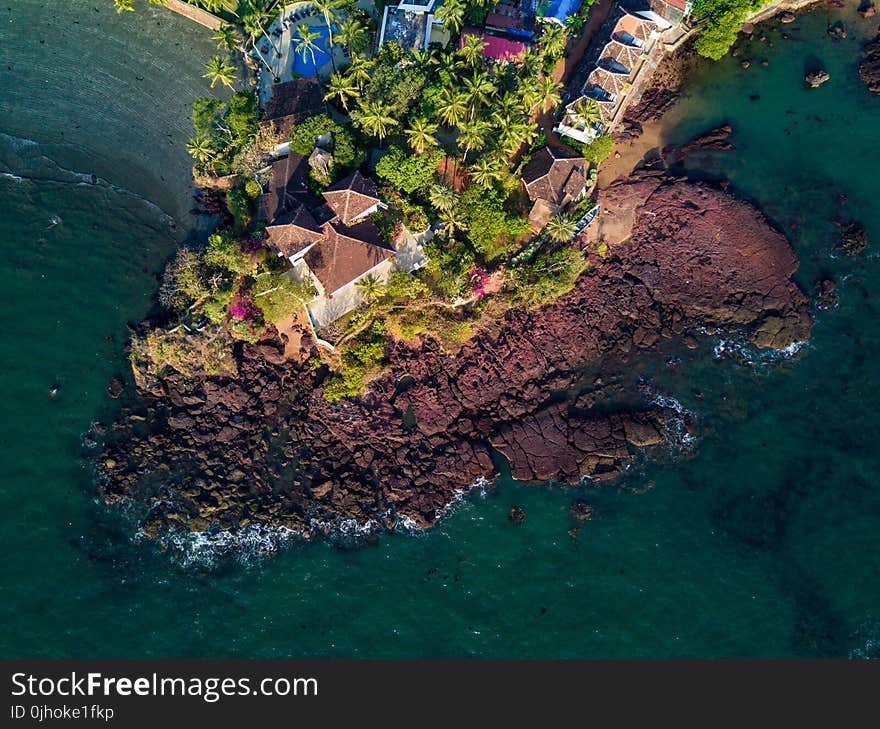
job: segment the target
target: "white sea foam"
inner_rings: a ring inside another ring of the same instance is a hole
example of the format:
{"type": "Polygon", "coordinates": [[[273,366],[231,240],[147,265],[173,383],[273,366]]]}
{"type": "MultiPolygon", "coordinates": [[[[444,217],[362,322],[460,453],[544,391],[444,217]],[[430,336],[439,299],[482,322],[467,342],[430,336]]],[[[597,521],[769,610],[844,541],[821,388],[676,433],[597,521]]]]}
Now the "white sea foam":
{"type": "Polygon", "coordinates": [[[807,341],[794,342],[786,347],[779,349],[759,349],[749,342],[745,336],[740,335],[727,338],[722,338],[718,340],[713,348],[713,354],[716,360],[728,357],[734,357],[744,363],[754,366],[759,366],[778,362],[793,358],[807,345],[807,341]]]}
{"type": "Polygon", "coordinates": [[[694,417],[693,413],[683,406],[681,402],[668,395],[656,394],[649,404],[663,409],[665,414],[664,423],[664,435],[667,444],[672,451],[679,452],[693,452],[699,439],[689,431],[689,423],[694,417]]]}
{"type": "MultiPolygon", "coordinates": [[[[236,531],[221,530],[196,533],[183,531],[171,533],[161,538],[162,544],[171,551],[175,559],[184,567],[213,568],[221,561],[231,559],[243,564],[249,564],[266,557],[275,555],[282,546],[301,536],[296,531],[282,526],[269,526],[253,524],[236,531]]],[[[140,531],[135,538],[147,538],[140,531]]]]}

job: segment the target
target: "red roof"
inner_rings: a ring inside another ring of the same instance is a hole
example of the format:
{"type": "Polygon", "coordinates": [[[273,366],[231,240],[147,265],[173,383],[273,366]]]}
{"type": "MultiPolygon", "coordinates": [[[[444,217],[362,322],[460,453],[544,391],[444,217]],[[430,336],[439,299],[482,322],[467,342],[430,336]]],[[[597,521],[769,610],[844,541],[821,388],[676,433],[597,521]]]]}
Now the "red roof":
{"type": "MultiPolygon", "coordinates": [[[[485,57],[505,62],[518,60],[527,47],[525,43],[506,39],[486,33],[481,33],[480,37],[486,44],[482,52],[485,57]]],[[[480,32],[472,28],[467,27],[463,29],[460,39],[460,47],[463,47],[465,35],[476,35],[480,32]]]]}

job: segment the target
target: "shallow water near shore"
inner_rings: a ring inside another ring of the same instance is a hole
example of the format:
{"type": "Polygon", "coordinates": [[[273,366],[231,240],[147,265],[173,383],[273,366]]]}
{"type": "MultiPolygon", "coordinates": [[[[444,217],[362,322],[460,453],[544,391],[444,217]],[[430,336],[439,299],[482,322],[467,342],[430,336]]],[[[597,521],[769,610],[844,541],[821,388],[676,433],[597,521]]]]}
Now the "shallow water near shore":
{"type": "MultiPolygon", "coordinates": [[[[826,37],[826,11],[817,11],[788,26],[761,26],[773,45],[751,40],[748,72],[730,58],[696,75],[687,95],[667,121],[666,140],[676,143],[723,121],[733,125],[735,151],[706,156],[692,172],[731,180],[736,191],[754,200],[789,236],[802,262],[796,278],[807,291],[819,277],[831,274],[839,281],[840,308],[817,312],[812,340],[790,357],[758,355],[736,340],[705,336],[695,351],[669,342],[660,353],[640,359],[632,374],[694,414],[697,440],[688,451],[661,451],[656,462],[637,465],[620,484],[577,488],[519,485],[502,476],[495,487],[460,500],[433,531],[379,535],[369,547],[288,540],[269,558],[258,554],[278,540],[256,538],[227,557],[191,549],[187,558],[135,540],[127,521],[96,503],[89,451],[82,439],[92,420],[112,411],[104,390],[108,378],[124,368],[125,324],[150,310],[158,271],[176,243],[165,216],[189,194],[184,185],[171,196],[156,176],[178,174],[160,165],[134,183],[128,167],[112,165],[112,145],[95,150],[96,158],[110,158],[107,169],[83,169],[55,148],[51,135],[65,125],[42,118],[28,131],[28,113],[0,115],[0,176],[2,267],[10,314],[0,356],[5,368],[0,537],[7,558],[0,570],[0,655],[93,657],[504,656],[515,657],[880,656],[880,456],[876,447],[880,343],[876,160],[880,97],[870,97],[855,76],[862,19],[846,13],[851,36],[844,42],[826,37]],[[837,216],[865,223],[872,244],[864,258],[843,259],[832,252],[837,216]],[[811,55],[819,58],[833,77],[823,88],[807,92],[800,81],[811,55]],[[568,510],[575,497],[586,498],[596,509],[594,520],[578,525],[568,510]],[[507,514],[514,504],[526,509],[525,523],[512,525],[507,514]],[[96,173],[108,184],[86,182],[69,171],[96,173]]],[[[196,53],[161,50],[175,80],[192,96],[206,91],[196,53]]],[[[130,17],[116,25],[112,11],[101,15],[107,35],[93,40],[98,56],[139,33],[130,17]]],[[[149,9],[168,33],[179,33],[208,54],[211,44],[200,30],[160,9],[149,9]]],[[[170,72],[158,66],[137,73],[159,88],[170,72]]],[[[160,36],[139,40],[159,55],[160,36]]],[[[71,118],[86,111],[60,108],[57,116],[71,118]]],[[[16,42],[0,29],[0,49],[16,42]]],[[[46,3],[25,0],[23,14],[46,3]]],[[[101,144],[83,135],[76,145],[101,144]]],[[[172,164],[187,169],[185,153],[172,164]]]]}

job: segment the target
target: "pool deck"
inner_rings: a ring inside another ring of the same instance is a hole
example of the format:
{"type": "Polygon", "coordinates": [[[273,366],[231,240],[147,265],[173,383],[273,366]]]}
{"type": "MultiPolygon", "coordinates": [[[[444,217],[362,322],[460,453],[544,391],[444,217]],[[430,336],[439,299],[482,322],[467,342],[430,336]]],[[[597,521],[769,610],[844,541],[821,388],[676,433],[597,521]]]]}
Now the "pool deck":
{"type": "MultiPolygon", "coordinates": [[[[327,32],[323,16],[315,9],[311,2],[298,2],[286,6],[276,20],[266,29],[275,47],[264,36],[257,40],[257,49],[273,70],[273,74],[283,82],[294,80],[294,62],[300,63],[302,59],[295,49],[299,39],[296,28],[304,23],[315,30],[327,32]],[[281,57],[277,56],[280,49],[281,57]]],[[[264,104],[272,97],[273,78],[263,64],[259,62],[259,93],[261,104],[264,104]]],[[[320,64],[317,70],[318,77],[323,79],[328,77],[332,71],[332,65],[326,50],[321,54],[316,54],[316,62],[320,64]]],[[[343,48],[337,44],[333,46],[333,57],[338,67],[347,64],[348,58],[343,48]]],[[[322,39],[316,39],[319,44],[322,39]]]]}

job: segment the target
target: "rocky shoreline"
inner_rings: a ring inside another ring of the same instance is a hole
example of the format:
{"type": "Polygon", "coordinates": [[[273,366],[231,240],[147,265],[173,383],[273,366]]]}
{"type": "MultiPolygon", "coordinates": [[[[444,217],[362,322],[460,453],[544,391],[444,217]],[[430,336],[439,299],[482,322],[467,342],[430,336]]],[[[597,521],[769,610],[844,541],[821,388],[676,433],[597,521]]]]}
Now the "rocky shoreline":
{"type": "MultiPolygon", "coordinates": [[[[714,185],[675,177],[660,169],[642,169],[599,192],[608,257],[595,257],[572,291],[537,312],[509,311],[498,335],[480,334],[452,356],[431,341],[388,345],[388,368],[359,399],[326,402],[321,389],[327,370],[285,359],[285,340],[275,334],[239,350],[238,378],[186,377],[170,370],[138,392],[109,432],[99,460],[100,491],[107,502],[139,505],[144,534],[156,536],[179,530],[201,531],[214,527],[233,531],[256,526],[280,526],[308,536],[341,522],[390,528],[402,521],[428,528],[467,485],[498,475],[492,456],[507,457],[513,477],[527,482],[601,480],[617,477],[641,450],[663,443],[668,410],[645,397],[627,400],[616,375],[663,338],[685,337],[699,330],[747,330],[755,346],[782,348],[809,337],[808,299],[790,279],[798,262],[786,239],[754,207],[714,185]]],[[[300,360],[307,363],[315,343],[302,332],[300,360]]]]}

